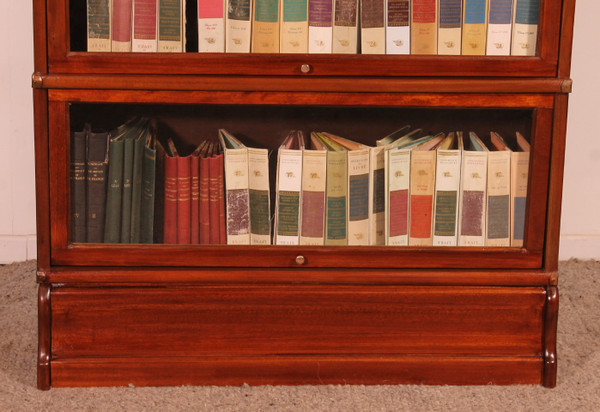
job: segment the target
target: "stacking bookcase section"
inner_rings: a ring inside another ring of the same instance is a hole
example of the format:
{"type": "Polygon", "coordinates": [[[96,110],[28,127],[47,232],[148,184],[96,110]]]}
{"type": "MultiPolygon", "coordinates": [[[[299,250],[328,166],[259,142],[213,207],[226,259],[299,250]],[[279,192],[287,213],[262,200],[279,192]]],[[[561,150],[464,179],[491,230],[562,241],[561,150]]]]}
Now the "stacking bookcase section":
{"type": "Polygon", "coordinates": [[[558,246],[574,0],[418,0],[255,1],[135,0],[34,0],[35,56],[34,88],[39,305],[38,387],[109,385],[418,383],[435,384],[556,384],[556,335],[558,308],[558,246]],[[149,12],[146,28],[138,17],[145,6],[149,12]],[[88,25],[87,10],[98,12],[88,25]]]}

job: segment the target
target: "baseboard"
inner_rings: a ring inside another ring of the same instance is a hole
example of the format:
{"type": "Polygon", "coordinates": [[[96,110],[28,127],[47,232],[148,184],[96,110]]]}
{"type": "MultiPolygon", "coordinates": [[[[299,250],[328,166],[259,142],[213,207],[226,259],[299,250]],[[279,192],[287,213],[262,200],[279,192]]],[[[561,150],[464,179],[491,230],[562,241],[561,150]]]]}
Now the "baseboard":
{"type": "Polygon", "coordinates": [[[559,260],[567,260],[571,258],[586,259],[600,259],[600,235],[561,235],[560,241],[559,260]]]}
{"type": "Polygon", "coordinates": [[[0,264],[5,264],[32,259],[35,259],[37,256],[36,235],[0,235],[0,264]]]}

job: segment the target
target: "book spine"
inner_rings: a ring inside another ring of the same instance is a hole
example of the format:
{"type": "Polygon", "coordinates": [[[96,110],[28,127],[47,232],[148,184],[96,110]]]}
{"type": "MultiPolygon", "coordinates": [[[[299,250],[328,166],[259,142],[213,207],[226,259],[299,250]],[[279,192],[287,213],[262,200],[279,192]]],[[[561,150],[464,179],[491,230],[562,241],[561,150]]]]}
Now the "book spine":
{"type": "Polygon", "coordinates": [[[410,151],[404,150],[390,150],[386,152],[386,216],[385,234],[386,240],[386,245],[395,246],[408,246],[409,201],[410,173],[410,151]]]}
{"type": "MultiPolygon", "coordinates": [[[[210,191],[210,186],[211,182],[210,177],[210,166],[212,163],[211,157],[200,157],[199,161],[200,163],[199,199],[199,213],[200,235],[200,244],[212,244],[210,235],[211,231],[211,218],[215,212],[211,213],[210,204],[211,200],[210,195],[216,196],[218,194],[210,191]]],[[[215,225],[217,226],[218,221],[215,225]]]]}
{"type": "Polygon", "coordinates": [[[369,151],[368,149],[347,151],[348,174],[348,245],[369,245],[369,151]]]}
{"type": "Polygon", "coordinates": [[[487,194],[488,196],[487,205],[486,246],[506,247],[510,246],[510,151],[496,151],[488,153],[488,181],[487,194]]]}
{"type": "Polygon", "coordinates": [[[518,56],[534,56],[536,52],[540,4],[539,0],[515,0],[514,18],[512,38],[511,55],[518,56]]]}
{"type": "Polygon", "coordinates": [[[459,222],[459,233],[458,246],[484,246],[485,242],[485,234],[487,186],[487,152],[481,152],[463,151],[461,182],[460,204],[459,211],[460,215],[459,222]]]}
{"type": "Polygon", "coordinates": [[[225,4],[224,0],[198,0],[198,52],[225,52],[225,4]]]}
{"type": "Polygon", "coordinates": [[[104,243],[120,243],[121,211],[121,207],[123,183],[123,162],[124,140],[117,140],[115,141],[110,141],[109,146],[108,181],[105,221],[104,243]]]}
{"type": "Polygon", "coordinates": [[[369,206],[369,222],[370,227],[369,236],[369,245],[385,245],[385,166],[385,156],[386,152],[384,147],[375,147],[370,149],[369,206]]]}
{"type": "Polygon", "coordinates": [[[123,184],[121,208],[121,243],[130,243],[131,229],[132,186],[133,178],[134,150],[134,141],[131,137],[124,140],[123,171],[123,184]]]}
{"type": "Polygon", "coordinates": [[[86,189],[87,185],[86,170],[86,149],[87,131],[78,131],[73,133],[72,138],[71,161],[71,234],[71,241],[77,243],[86,242],[87,238],[86,231],[86,204],[87,198],[86,189]]]}
{"type": "Polygon", "coordinates": [[[433,242],[432,228],[433,226],[433,200],[435,180],[436,151],[432,150],[426,151],[413,151],[411,153],[410,194],[410,207],[409,246],[431,246],[433,242]]]}
{"type": "Polygon", "coordinates": [[[226,52],[230,53],[249,53],[251,49],[252,5],[252,0],[227,0],[226,28],[225,32],[226,38],[226,52]]]}
{"type": "Polygon", "coordinates": [[[111,0],[87,0],[87,52],[111,52],[111,0]]]}
{"type": "Polygon", "coordinates": [[[143,172],[144,140],[145,135],[143,134],[136,138],[134,142],[133,171],[131,197],[131,209],[130,232],[130,243],[139,243],[140,239],[140,216],[141,208],[143,172]]]}
{"type": "Polygon", "coordinates": [[[511,241],[511,247],[522,247],[524,239],[525,218],[527,194],[529,163],[529,152],[513,152],[511,155],[511,241]]]}
{"type": "Polygon", "coordinates": [[[153,243],[154,233],[156,181],[156,158],[157,154],[156,149],[144,144],[144,150],[142,170],[142,190],[140,232],[140,243],[148,244],[153,243]]]}
{"type": "Polygon", "coordinates": [[[87,195],[87,243],[102,243],[104,238],[105,209],[108,161],[108,133],[104,132],[89,132],[87,143],[87,163],[86,167],[87,195]]]}
{"type": "Polygon", "coordinates": [[[332,53],[332,42],[333,36],[332,32],[333,22],[333,0],[308,0],[308,21],[309,25],[308,32],[309,34],[308,53],[332,53]]]}
{"type": "Polygon", "coordinates": [[[300,207],[301,201],[300,197],[302,186],[302,150],[293,150],[279,149],[279,158],[277,176],[277,192],[276,223],[274,244],[281,245],[299,245],[299,240],[300,207]]]}
{"type": "Polygon", "coordinates": [[[252,25],[252,53],[279,53],[279,42],[280,38],[279,27],[280,15],[279,0],[254,0],[254,7],[252,25]]]}
{"type": "Polygon", "coordinates": [[[269,176],[268,149],[248,148],[248,179],[250,210],[250,243],[254,245],[267,245],[271,244],[271,234],[269,176]]]}
{"type": "Polygon", "coordinates": [[[386,54],[410,54],[410,0],[387,0],[386,5],[386,54]]]}
{"type": "Polygon", "coordinates": [[[131,52],[132,42],[131,44],[132,32],[132,10],[133,0],[112,0],[112,44],[111,48],[113,52],[131,52]]]}
{"type": "Polygon", "coordinates": [[[332,40],[332,53],[355,54],[358,52],[358,0],[334,0],[332,40]]]}
{"type": "Polygon", "coordinates": [[[158,244],[164,243],[165,211],[165,164],[166,158],[164,149],[158,140],[155,143],[156,151],[155,160],[156,158],[154,193],[154,211],[153,234],[153,243],[158,244]]]}
{"type": "Polygon", "coordinates": [[[361,39],[361,54],[385,54],[386,49],[385,34],[385,0],[361,0],[360,15],[361,39]]]}
{"type": "Polygon", "coordinates": [[[177,244],[191,244],[191,156],[180,156],[176,157],[177,163],[177,244]]]}
{"type": "Polygon", "coordinates": [[[248,158],[246,149],[226,149],[225,153],[224,162],[226,193],[226,218],[227,244],[239,244],[246,245],[250,244],[249,188],[248,183],[248,158]]]}
{"type": "Polygon", "coordinates": [[[281,10],[280,37],[280,53],[308,53],[308,0],[281,0],[282,4],[281,10]]]}
{"type": "Polygon", "coordinates": [[[435,188],[433,246],[456,246],[457,242],[458,208],[458,202],[460,186],[461,160],[461,151],[457,150],[438,150],[436,162],[436,171],[435,188]]]}
{"type": "Polygon", "coordinates": [[[487,4],[487,0],[465,0],[463,14],[462,55],[484,55],[486,48],[486,38],[487,30],[486,26],[487,4]]]}
{"type": "Polygon", "coordinates": [[[348,165],[347,152],[343,151],[327,151],[327,169],[325,223],[325,245],[347,245],[348,240],[347,233],[348,183],[348,165]]]}
{"type": "Polygon", "coordinates": [[[157,52],[183,52],[183,25],[184,7],[183,0],[158,0],[158,35],[157,52]]]}
{"type": "Polygon", "coordinates": [[[218,200],[219,210],[218,208],[219,216],[219,244],[227,244],[226,221],[225,191],[225,184],[224,167],[223,154],[221,153],[215,157],[217,158],[218,170],[218,200]]]}
{"type": "Polygon", "coordinates": [[[199,198],[200,194],[200,178],[199,174],[200,170],[199,160],[199,156],[193,154],[190,158],[190,180],[191,184],[190,191],[190,244],[200,244],[200,218],[199,214],[200,208],[199,204],[200,200],[199,198]]]}
{"type": "Polygon", "coordinates": [[[209,163],[208,174],[209,172],[208,181],[208,218],[209,222],[208,237],[207,243],[212,244],[220,244],[219,209],[219,172],[218,157],[213,156],[207,159],[209,163]]]}
{"type": "Polygon", "coordinates": [[[488,55],[501,55],[505,56],[510,55],[512,24],[513,0],[489,0],[489,5],[486,53],[488,55]]]}
{"type": "Polygon", "coordinates": [[[412,0],[411,4],[412,8],[411,19],[411,54],[437,54],[437,23],[438,19],[437,12],[437,0],[412,0]]]}
{"type": "Polygon", "coordinates": [[[166,244],[177,244],[177,162],[177,158],[165,155],[164,158],[164,227],[164,238],[163,242],[166,244]]]}
{"type": "Polygon", "coordinates": [[[302,178],[300,240],[300,245],[324,245],[324,225],[325,209],[327,168],[327,152],[323,150],[304,150],[302,156],[302,178]]]}
{"type": "Polygon", "coordinates": [[[443,55],[461,55],[462,31],[462,0],[439,0],[439,15],[438,38],[438,54],[443,55]]]}
{"type": "Polygon", "coordinates": [[[133,0],[133,17],[132,40],[132,52],[157,52],[157,0],[133,0]]]}

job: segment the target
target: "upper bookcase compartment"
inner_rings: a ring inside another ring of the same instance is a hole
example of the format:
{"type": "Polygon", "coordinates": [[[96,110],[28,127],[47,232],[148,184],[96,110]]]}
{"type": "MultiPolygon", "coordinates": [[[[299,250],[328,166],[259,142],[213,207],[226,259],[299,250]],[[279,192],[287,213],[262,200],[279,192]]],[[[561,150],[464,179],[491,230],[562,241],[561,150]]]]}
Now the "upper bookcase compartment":
{"type": "MultiPolygon", "coordinates": [[[[466,55],[468,30],[462,25],[463,55],[423,54],[413,49],[411,54],[384,54],[385,50],[376,54],[366,54],[365,50],[369,45],[367,28],[373,23],[365,13],[366,7],[375,1],[362,0],[362,8],[357,8],[356,53],[343,53],[339,50],[329,54],[315,53],[198,52],[202,45],[198,35],[199,25],[197,0],[182,0],[185,7],[184,29],[185,52],[88,52],[88,24],[86,0],[34,0],[35,5],[44,4],[47,15],[47,73],[106,74],[251,75],[306,76],[414,76],[443,77],[447,76],[510,77],[559,77],[560,47],[563,15],[573,8],[573,0],[539,0],[535,56],[518,56],[466,55]]],[[[434,8],[435,20],[443,22],[442,26],[452,26],[452,20],[434,8]]],[[[460,21],[464,23],[477,23],[476,12],[461,16],[460,21]]],[[[406,29],[410,29],[419,13],[415,12],[406,29]]],[[[489,26],[485,19],[483,29],[487,35],[489,26]]],[[[270,0],[250,0],[252,5],[270,0]]],[[[345,3],[345,0],[333,0],[333,5],[345,3]]],[[[438,26],[434,33],[438,38],[442,30],[438,26]]],[[[88,0],[88,3],[100,4],[102,0],[88,0]]],[[[286,23],[276,24],[279,31],[286,23]]],[[[441,0],[433,0],[439,7],[441,0]]],[[[469,11],[463,0],[463,9],[469,11]]],[[[306,19],[310,19],[310,6],[306,19]]],[[[390,0],[381,3],[391,5],[390,0]]],[[[113,0],[113,9],[118,3],[113,0]]],[[[416,36],[412,36],[413,47],[416,36]]],[[[418,1],[413,0],[413,8],[418,1]]],[[[438,46],[439,54],[443,46],[438,46]]],[[[253,40],[250,36],[251,49],[253,40]]]]}

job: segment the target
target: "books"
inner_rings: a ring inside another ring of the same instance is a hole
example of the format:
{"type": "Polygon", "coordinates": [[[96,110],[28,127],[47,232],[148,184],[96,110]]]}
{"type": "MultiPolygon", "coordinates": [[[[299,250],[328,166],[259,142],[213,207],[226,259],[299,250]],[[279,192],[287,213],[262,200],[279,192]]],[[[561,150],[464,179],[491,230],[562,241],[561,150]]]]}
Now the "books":
{"type": "Polygon", "coordinates": [[[108,161],[108,146],[109,132],[88,130],[87,135],[86,180],[86,241],[89,243],[103,243],[104,236],[105,208],[108,161]]]}
{"type": "Polygon", "coordinates": [[[487,0],[464,0],[463,15],[462,46],[462,55],[484,55],[486,48],[486,41],[487,29],[486,25],[487,7],[487,0]]]}
{"type": "Polygon", "coordinates": [[[316,147],[311,135],[312,148],[305,147],[302,153],[302,175],[301,208],[300,245],[323,245],[325,241],[325,215],[327,171],[327,151],[322,145],[317,142],[316,147]]]}
{"type": "Polygon", "coordinates": [[[280,0],[254,0],[251,37],[252,41],[251,51],[254,53],[279,53],[280,49],[279,45],[280,35],[280,0]]]}
{"type": "Polygon", "coordinates": [[[486,237],[486,246],[497,246],[506,247],[510,246],[510,219],[511,153],[509,148],[499,134],[492,132],[489,145],[488,161],[487,214],[486,237]]]}
{"type": "Polygon", "coordinates": [[[111,48],[112,52],[131,52],[132,14],[133,0],[112,0],[111,39],[112,39],[111,48]]]}
{"type": "Polygon", "coordinates": [[[281,0],[280,40],[280,53],[308,53],[309,26],[308,17],[308,0],[281,0]]]}
{"type": "Polygon", "coordinates": [[[198,52],[225,52],[225,0],[197,0],[198,16],[198,52]]]}
{"type": "Polygon", "coordinates": [[[333,0],[308,0],[308,53],[332,53],[333,25],[333,0]]]}
{"type": "Polygon", "coordinates": [[[486,54],[491,55],[505,56],[510,55],[513,5],[513,0],[489,0],[489,4],[486,54]]]}
{"type": "Polygon", "coordinates": [[[385,0],[360,0],[360,12],[361,54],[386,54],[386,44],[385,33],[386,29],[385,20],[385,0]]]}
{"type": "Polygon", "coordinates": [[[387,0],[385,12],[385,25],[386,29],[385,33],[386,41],[386,54],[410,54],[410,4],[410,0],[387,0]]]}
{"type": "Polygon", "coordinates": [[[87,197],[87,179],[86,175],[87,151],[87,135],[90,129],[90,125],[86,124],[83,130],[72,132],[70,177],[71,199],[71,241],[78,243],[87,242],[87,225],[86,221],[87,215],[86,211],[87,197]]]}
{"type": "Polygon", "coordinates": [[[534,56],[536,52],[538,27],[539,23],[539,14],[540,4],[539,0],[514,0],[513,25],[511,55],[516,56],[534,56]]]}
{"type": "Polygon", "coordinates": [[[184,32],[185,0],[158,0],[158,35],[157,52],[184,52],[184,40],[185,36],[184,32]]]}
{"type": "Polygon", "coordinates": [[[231,53],[249,53],[251,49],[252,12],[253,1],[249,0],[227,0],[226,16],[225,43],[225,51],[231,53]]]}
{"type": "Polygon", "coordinates": [[[411,54],[437,54],[438,10],[438,0],[411,0],[411,54]]]}
{"type": "Polygon", "coordinates": [[[530,145],[522,135],[517,130],[515,138],[516,145],[511,154],[511,247],[522,247],[524,242],[525,218],[527,197],[530,154],[530,145]]]}
{"type": "Polygon", "coordinates": [[[334,7],[333,8],[332,53],[356,54],[358,50],[358,0],[333,0],[334,7]]]}
{"type": "Polygon", "coordinates": [[[463,0],[439,0],[438,42],[437,51],[439,55],[460,55],[462,48],[462,24],[463,20],[462,13],[463,0]]]}
{"type": "Polygon", "coordinates": [[[87,52],[110,52],[112,43],[111,36],[111,0],[87,0],[87,52]]]}
{"type": "Polygon", "coordinates": [[[158,0],[133,0],[133,5],[132,44],[132,52],[156,52],[158,44],[157,41],[157,26],[158,0]]]}

